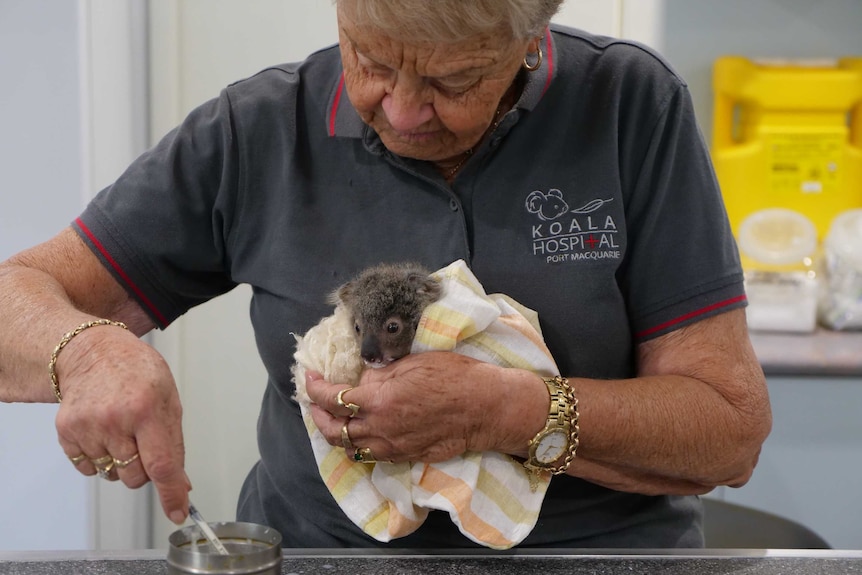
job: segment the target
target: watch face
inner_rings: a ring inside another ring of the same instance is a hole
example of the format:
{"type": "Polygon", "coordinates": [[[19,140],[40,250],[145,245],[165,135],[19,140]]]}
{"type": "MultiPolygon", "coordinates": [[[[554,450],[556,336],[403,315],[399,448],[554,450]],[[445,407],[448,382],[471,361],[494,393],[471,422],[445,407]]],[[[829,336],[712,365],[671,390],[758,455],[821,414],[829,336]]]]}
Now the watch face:
{"type": "Polygon", "coordinates": [[[568,437],[565,431],[558,429],[553,429],[539,439],[535,451],[535,459],[542,464],[548,464],[553,462],[560,458],[566,452],[568,441],[568,437]]]}

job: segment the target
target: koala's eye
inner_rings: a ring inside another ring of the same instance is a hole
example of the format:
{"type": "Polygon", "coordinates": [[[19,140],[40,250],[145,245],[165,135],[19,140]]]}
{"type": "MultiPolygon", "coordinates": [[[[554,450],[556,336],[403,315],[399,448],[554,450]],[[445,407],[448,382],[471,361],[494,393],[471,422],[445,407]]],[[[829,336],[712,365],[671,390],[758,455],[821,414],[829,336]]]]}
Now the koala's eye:
{"type": "Polygon", "coordinates": [[[388,323],[386,327],[388,333],[393,334],[397,333],[400,329],[400,325],[396,322],[392,322],[388,323]]]}
{"type": "Polygon", "coordinates": [[[358,335],[361,332],[360,325],[357,323],[355,323],[354,326],[355,331],[358,335]]]}

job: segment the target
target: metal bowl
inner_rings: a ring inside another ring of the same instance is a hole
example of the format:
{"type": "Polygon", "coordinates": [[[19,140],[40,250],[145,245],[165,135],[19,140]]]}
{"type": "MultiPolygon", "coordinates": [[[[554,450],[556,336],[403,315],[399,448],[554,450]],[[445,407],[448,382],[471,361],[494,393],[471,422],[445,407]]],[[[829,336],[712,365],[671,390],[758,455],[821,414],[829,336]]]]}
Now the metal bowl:
{"type": "Polygon", "coordinates": [[[258,524],[238,522],[218,522],[208,524],[229,551],[229,555],[221,555],[210,545],[196,526],[192,525],[176,531],[169,536],[169,547],[167,559],[168,573],[176,575],[183,574],[220,574],[243,575],[259,574],[268,575],[281,575],[282,553],[281,548],[282,536],[277,530],[258,524]]]}

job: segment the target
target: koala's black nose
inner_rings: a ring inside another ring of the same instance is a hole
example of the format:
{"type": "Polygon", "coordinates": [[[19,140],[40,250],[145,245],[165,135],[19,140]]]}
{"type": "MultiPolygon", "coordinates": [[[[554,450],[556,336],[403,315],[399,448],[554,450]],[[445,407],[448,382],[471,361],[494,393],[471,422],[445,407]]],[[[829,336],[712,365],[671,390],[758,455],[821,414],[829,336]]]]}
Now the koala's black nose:
{"type": "Polygon", "coordinates": [[[371,337],[363,339],[360,351],[360,355],[363,360],[370,363],[377,363],[383,361],[383,353],[378,343],[371,337]]]}
{"type": "Polygon", "coordinates": [[[382,356],[378,353],[362,353],[361,356],[363,360],[369,363],[377,363],[382,362],[382,356]]]}

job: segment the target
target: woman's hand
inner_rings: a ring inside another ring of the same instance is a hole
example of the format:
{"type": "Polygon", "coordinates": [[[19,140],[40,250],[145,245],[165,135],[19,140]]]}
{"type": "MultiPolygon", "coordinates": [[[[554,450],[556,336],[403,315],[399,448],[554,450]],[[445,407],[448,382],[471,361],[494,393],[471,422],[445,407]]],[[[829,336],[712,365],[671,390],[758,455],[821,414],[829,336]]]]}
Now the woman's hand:
{"type": "Polygon", "coordinates": [[[358,448],[369,448],[375,459],[398,462],[409,461],[435,462],[447,460],[469,450],[478,451],[493,450],[511,453],[523,453],[529,439],[543,426],[547,413],[549,399],[546,387],[539,376],[523,370],[506,369],[451,352],[426,352],[409,355],[384,368],[365,370],[359,385],[352,389],[326,382],[318,374],[308,373],[306,384],[308,393],[313,403],[311,407],[313,420],[331,445],[342,446],[342,428],[346,423],[351,443],[358,448]],[[337,404],[337,394],[344,389],[350,389],[341,396],[344,402],[360,406],[355,417],[350,418],[351,410],[337,404]]]}
{"type": "Polygon", "coordinates": [[[0,336],[0,401],[56,401],[44,367],[60,336],[84,322],[104,317],[125,323],[130,331],[112,325],[88,328],[73,337],[57,356],[56,369],[63,400],[56,417],[59,443],[76,468],[85,475],[97,474],[95,459],[108,480],[119,480],[136,489],[151,479],[158,490],[165,514],[178,524],[186,518],[190,485],[183,468],[184,458],[180,404],[174,380],[164,359],[151,347],[137,338],[155,328],[153,321],[70,227],[52,239],[0,263],[0,336]]]}
{"type": "Polygon", "coordinates": [[[182,409],[174,380],[164,359],[151,347],[126,330],[111,326],[101,326],[85,330],[71,340],[59,356],[57,366],[63,399],[56,420],[59,441],[64,451],[83,475],[96,475],[98,467],[110,469],[101,476],[109,480],[120,480],[130,488],[137,488],[152,480],[158,491],[165,514],[177,524],[185,520],[190,484],[184,470],[184,452],[181,422],[182,409]]]}

